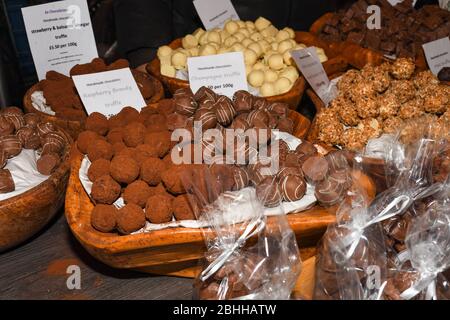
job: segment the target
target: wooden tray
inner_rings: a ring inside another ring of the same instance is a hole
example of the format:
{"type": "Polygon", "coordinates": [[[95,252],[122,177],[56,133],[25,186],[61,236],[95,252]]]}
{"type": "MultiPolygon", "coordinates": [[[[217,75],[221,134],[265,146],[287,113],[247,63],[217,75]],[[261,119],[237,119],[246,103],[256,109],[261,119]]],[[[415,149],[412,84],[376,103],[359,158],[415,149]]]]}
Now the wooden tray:
{"type": "MultiPolygon", "coordinates": [[[[44,121],[51,122],[62,128],[68,132],[73,139],[76,140],[80,132],[84,130],[84,120],[70,120],[59,118],[53,115],[50,115],[34,108],[32,104],[31,97],[32,93],[42,90],[40,84],[41,83],[37,83],[29,88],[26,93],[23,99],[23,103],[24,107],[26,113],[34,113],[39,114],[44,121]]],[[[147,100],[146,103],[154,103],[164,98],[164,91],[161,83],[155,78],[151,76],[144,72],[138,71],[145,75],[145,77],[149,77],[154,83],[155,87],[155,93],[152,98],[147,100]]]]}
{"type": "Polygon", "coordinates": [[[0,252],[7,250],[18,245],[31,237],[41,230],[54,216],[63,205],[65,192],[69,177],[70,167],[70,157],[71,147],[69,144],[65,150],[63,162],[55,172],[46,180],[37,186],[19,195],[0,202],[0,252]]]}

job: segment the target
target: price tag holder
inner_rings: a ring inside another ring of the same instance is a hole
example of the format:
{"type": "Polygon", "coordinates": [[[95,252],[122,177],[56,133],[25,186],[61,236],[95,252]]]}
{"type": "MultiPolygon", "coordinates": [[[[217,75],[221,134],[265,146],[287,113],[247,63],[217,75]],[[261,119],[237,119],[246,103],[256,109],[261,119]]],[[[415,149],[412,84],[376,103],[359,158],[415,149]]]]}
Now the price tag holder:
{"type": "Polygon", "coordinates": [[[248,86],[246,78],[246,71],[242,52],[234,52],[232,53],[228,53],[216,55],[188,58],[187,64],[188,64],[190,88],[195,93],[200,87],[205,86],[211,89],[216,93],[232,97],[235,92],[239,90],[244,90],[248,91],[248,86]]]}
{"type": "Polygon", "coordinates": [[[95,40],[86,0],[66,0],[22,8],[22,13],[26,31],[37,74],[40,80],[45,79],[46,72],[50,70],[54,70],[66,75],[68,75],[71,68],[76,64],[87,63],[98,56],[95,40]]]}
{"type": "Polygon", "coordinates": [[[430,69],[434,75],[437,75],[442,68],[446,67],[450,67],[450,41],[449,37],[445,37],[434,41],[423,44],[423,47],[427,62],[430,69]]]}
{"type": "Polygon", "coordinates": [[[300,70],[313,89],[316,93],[326,105],[335,97],[335,93],[331,85],[328,77],[326,73],[314,47],[309,47],[304,49],[291,51],[291,55],[300,70]]]}
{"type": "Polygon", "coordinates": [[[115,70],[90,74],[74,76],[72,78],[81,99],[88,114],[95,112],[99,112],[108,117],[119,113],[122,108],[126,106],[131,106],[140,111],[146,104],[129,68],[115,70]]]}
{"type": "Polygon", "coordinates": [[[193,3],[200,18],[206,30],[210,30],[216,28],[222,28],[227,20],[239,20],[239,17],[233,5],[230,0],[194,0],[193,3]]]}

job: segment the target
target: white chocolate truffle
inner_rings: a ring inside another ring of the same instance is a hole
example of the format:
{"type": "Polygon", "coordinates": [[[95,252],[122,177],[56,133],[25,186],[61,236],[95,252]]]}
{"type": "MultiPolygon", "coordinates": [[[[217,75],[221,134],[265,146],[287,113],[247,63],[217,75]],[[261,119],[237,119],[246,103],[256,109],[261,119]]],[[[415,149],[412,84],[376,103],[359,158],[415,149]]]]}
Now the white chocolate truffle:
{"type": "Polygon", "coordinates": [[[321,48],[315,47],[316,51],[317,54],[321,63],[322,63],[328,60],[327,55],[326,57],[325,51],[321,48]]]}
{"type": "Polygon", "coordinates": [[[201,46],[199,50],[199,54],[200,56],[204,56],[213,55],[217,53],[217,52],[216,48],[212,45],[211,44],[208,44],[201,46]]]}
{"type": "Polygon", "coordinates": [[[234,43],[232,47],[231,47],[233,52],[244,52],[245,48],[241,43],[235,43],[235,45],[234,43]]]}
{"type": "Polygon", "coordinates": [[[187,34],[182,40],[182,44],[183,48],[187,49],[191,49],[192,48],[197,47],[198,43],[198,41],[196,37],[190,34],[187,34]]]}
{"type": "Polygon", "coordinates": [[[241,28],[245,28],[246,26],[244,21],[238,20],[236,21],[240,29],[241,28]]]}
{"type": "Polygon", "coordinates": [[[284,66],[283,57],[279,54],[275,54],[271,55],[268,61],[268,64],[271,69],[277,70],[281,70],[284,66]]]}
{"type": "Polygon", "coordinates": [[[200,37],[198,41],[200,45],[204,45],[208,43],[209,42],[208,40],[209,32],[207,31],[205,32],[204,33],[200,35],[200,37]]]}
{"type": "Polygon", "coordinates": [[[230,35],[226,30],[220,30],[219,32],[221,40],[221,43],[224,43],[227,38],[231,36],[230,35]]]}
{"type": "Polygon", "coordinates": [[[186,66],[187,60],[187,56],[183,53],[178,51],[173,54],[171,60],[172,64],[175,68],[176,69],[181,70],[179,69],[184,69],[186,66]]]}
{"type": "Polygon", "coordinates": [[[188,50],[190,56],[194,57],[199,56],[199,48],[197,47],[195,47],[188,50]]]}
{"type": "Polygon", "coordinates": [[[269,45],[271,45],[271,50],[275,51],[279,51],[278,50],[279,43],[277,42],[273,42],[269,45]]]}
{"type": "Polygon", "coordinates": [[[290,50],[286,50],[283,55],[283,60],[285,64],[289,66],[293,65],[293,60],[290,52],[292,51],[290,50]]]}
{"type": "Polygon", "coordinates": [[[276,34],[275,39],[279,42],[280,42],[284,40],[290,39],[290,37],[289,33],[285,30],[281,30],[276,34]]]}
{"type": "Polygon", "coordinates": [[[288,27],[283,28],[283,30],[287,32],[288,32],[291,39],[294,39],[295,37],[295,33],[293,29],[288,27]]]}
{"type": "Polygon", "coordinates": [[[279,76],[282,77],[284,77],[290,80],[292,82],[290,83],[295,83],[299,76],[298,70],[294,67],[293,66],[289,66],[282,71],[279,76]]]}
{"type": "Polygon", "coordinates": [[[275,83],[275,88],[276,94],[282,94],[287,92],[291,89],[292,85],[291,81],[288,79],[284,77],[280,77],[275,83]]]}
{"type": "Polygon", "coordinates": [[[196,29],[193,33],[193,37],[194,35],[198,41],[199,40],[201,35],[203,35],[205,32],[205,30],[201,28],[196,29]]]}
{"type": "Polygon", "coordinates": [[[250,37],[250,39],[251,39],[256,42],[261,41],[259,40],[263,40],[263,36],[258,32],[253,33],[250,37]]]}
{"type": "Polygon", "coordinates": [[[245,65],[246,73],[246,77],[248,77],[248,76],[253,70],[253,66],[249,65],[245,65]]]}
{"type": "Polygon", "coordinates": [[[221,38],[219,32],[215,31],[210,31],[207,38],[208,40],[208,42],[214,42],[218,44],[221,44],[221,38]]]}
{"type": "Polygon", "coordinates": [[[280,54],[284,54],[287,50],[289,50],[293,47],[291,42],[288,40],[284,40],[278,44],[278,51],[280,54]]]}
{"type": "Polygon", "coordinates": [[[251,30],[256,29],[256,28],[255,24],[251,21],[245,21],[246,28],[251,30]]]}
{"type": "Polygon", "coordinates": [[[271,82],[264,82],[262,86],[260,88],[260,92],[263,97],[266,97],[275,95],[276,93],[274,84],[271,82]]]}
{"type": "Polygon", "coordinates": [[[277,33],[278,33],[278,29],[272,25],[270,25],[270,26],[263,30],[261,32],[262,35],[268,38],[272,37],[276,37],[277,33]]]}
{"type": "Polygon", "coordinates": [[[258,57],[256,53],[253,50],[249,49],[245,49],[244,52],[244,61],[246,65],[251,65],[253,66],[256,62],[258,57]]]}
{"type": "Polygon", "coordinates": [[[166,45],[159,47],[157,52],[157,56],[161,59],[161,57],[169,56],[171,55],[173,50],[168,46],[166,45]]]}
{"type": "Polygon", "coordinates": [[[296,44],[293,48],[293,50],[298,50],[305,49],[307,46],[303,44],[296,44]]]}
{"type": "Polygon", "coordinates": [[[288,40],[292,45],[292,47],[294,47],[298,44],[297,43],[294,39],[288,39],[288,40]]]}
{"type": "Polygon", "coordinates": [[[269,61],[270,57],[274,54],[277,54],[278,52],[271,50],[270,50],[266,52],[263,57],[263,60],[266,65],[269,65],[269,61]]]}
{"type": "Polygon", "coordinates": [[[238,39],[236,37],[232,36],[228,37],[224,42],[224,44],[226,47],[230,47],[234,44],[238,42],[238,39]]]}
{"type": "Polygon", "coordinates": [[[176,70],[173,66],[169,65],[161,65],[161,69],[160,70],[161,74],[165,76],[174,78],[176,75],[176,70]]]}
{"type": "Polygon", "coordinates": [[[210,42],[209,45],[213,46],[216,50],[216,51],[220,48],[220,44],[219,44],[215,42],[210,42]]]}
{"type": "Polygon", "coordinates": [[[245,38],[241,43],[244,47],[248,47],[249,45],[253,43],[253,41],[251,39],[247,38],[245,38]]]}
{"type": "Polygon", "coordinates": [[[254,87],[260,87],[264,82],[264,72],[260,70],[257,70],[253,69],[248,75],[247,79],[249,84],[254,87]]]}
{"type": "Polygon", "coordinates": [[[162,65],[167,65],[171,66],[172,64],[171,59],[171,55],[167,55],[169,56],[164,56],[160,58],[159,58],[161,66],[162,65]]]}
{"type": "Polygon", "coordinates": [[[257,30],[260,31],[265,29],[272,24],[271,23],[271,22],[263,17],[259,17],[254,23],[257,30]]]}
{"type": "Polygon", "coordinates": [[[253,65],[253,69],[256,70],[263,70],[263,71],[267,69],[268,67],[261,62],[257,61],[259,62],[257,62],[253,65]]]}
{"type": "Polygon", "coordinates": [[[233,36],[237,38],[239,42],[242,42],[246,37],[243,33],[239,32],[238,32],[233,35],[233,36]]]}
{"type": "Polygon", "coordinates": [[[240,28],[238,31],[238,32],[243,34],[248,38],[250,35],[250,33],[248,29],[246,28],[240,28]]]}
{"type": "Polygon", "coordinates": [[[267,82],[275,82],[278,78],[278,73],[273,70],[269,68],[270,69],[265,70],[264,73],[264,81],[267,82]]]}
{"type": "Polygon", "coordinates": [[[261,47],[258,43],[254,42],[253,42],[247,46],[247,48],[252,50],[256,53],[258,58],[262,55],[263,52],[261,47]]]}
{"type": "Polygon", "coordinates": [[[262,49],[264,53],[267,52],[270,48],[271,50],[271,46],[266,40],[262,39],[263,40],[258,41],[258,43],[262,49]]]}
{"type": "Polygon", "coordinates": [[[234,21],[230,20],[231,21],[226,22],[224,27],[227,32],[232,35],[232,34],[236,33],[239,28],[238,24],[234,21]]]}
{"type": "Polygon", "coordinates": [[[222,54],[231,52],[230,51],[230,49],[226,47],[220,47],[218,51],[217,50],[217,54],[222,54]]]}

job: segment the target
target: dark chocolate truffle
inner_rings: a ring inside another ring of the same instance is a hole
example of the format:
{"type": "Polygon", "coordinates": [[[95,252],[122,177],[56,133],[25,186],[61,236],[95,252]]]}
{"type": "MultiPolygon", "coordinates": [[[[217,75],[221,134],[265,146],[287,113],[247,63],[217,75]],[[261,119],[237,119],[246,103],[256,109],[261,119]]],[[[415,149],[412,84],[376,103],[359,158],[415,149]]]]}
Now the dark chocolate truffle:
{"type": "Polygon", "coordinates": [[[331,206],[336,204],[342,200],[345,195],[345,191],[343,185],[335,180],[328,178],[316,184],[315,189],[315,195],[320,204],[324,206],[331,206]]]}
{"type": "Polygon", "coordinates": [[[166,170],[166,164],[161,160],[159,158],[153,157],[154,158],[149,158],[144,161],[141,165],[140,176],[140,178],[150,185],[154,186],[158,185],[161,181],[161,177],[162,173],[166,170]]]}
{"type": "Polygon", "coordinates": [[[42,122],[41,121],[41,119],[39,115],[34,113],[28,113],[24,115],[24,119],[26,126],[33,127],[31,128],[36,128],[38,123],[42,122]]]}
{"type": "Polygon", "coordinates": [[[155,145],[145,144],[141,144],[135,148],[135,155],[132,157],[137,161],[142,165],[142,164],[147,158],[154,157],[159,157],[159,153],[155,145]]]}
{"type": "Polygon", "coordinates": [[[281,204],[282,196],[278,185],[273,177],[267,177],[259,183],[256,187],[256,195],[263,205],[267,207],[275,207],[281,204]]]}
{"type": "Polygon", "coordinates": [[[187,195],[180,195],[175,198],[172,203],[175,217],[177,221],[184,220],[196,220],[196,218],[188,199],[187,195]]]}
{"type": "Polygon", "coordinates": [[[78,135],[77,144],[78,149],[81,153],[86,154],[87,154],[88,148],[92,143],[94,141],[100,139],[101,136],[96,133],[97,132],[89,131],[83,131],[78,135]]]}
{"type": "Polygon", "coordinates": [[[121,187],[110,175],[106,175],[96,179],[92,186],[91,192],[91,196],[95,201],[99,203],[110,204],[114,203],[118,198],[121,191],[121,187]]]}
{"type": "Polygon", "coordinates": [[[204,131],[209,129],[216,128],[215,127],[217,123],[217,118],[215,112],[212,110],[204,108],[199,108],[196,112],[194,117],[194,121],[197,121],[201,123],[202,129],[204,131]]]}
{"type": "Polygon", "coordinates": [[[98,231],[106,233],[111,232],[115,229],[117,222],[118,209],[115,206],[111,205],[97,204],[94,208],[91,213],[91,225],[98,231]]]}
{"type": "Polygon", "coordinates": [[[123,128],[121,127],[117,127],[112,129],[108,132],[108,133],[106,137],[108,142],[112,144],[118,143],[119,142],[123,142],[123,128]]]}
{"type": "Polygon", "coordinates": [[[185,190],[180,177],[184,169],[184,165],[175,165],[168,168],[164,171],[161,174],[161,179],[163,183],[167,190],[173,194],[180,194],[185,193],[185,190]]]}
{"type": "Polygon", "coordinates": [[[37,168],[40,173],[44,175],[51,175],[57,168],[61,161],[61,159],[59,155],[58,154],[49,152],[50,153],[43,154],[37,161],[37,168]]]}
{"type": "Polygon", "coordinates": [[[126,126],[125,127],[123,131],[123,140],[126,145],[130,147],[135,147],[144,142],[144,140],[146,132],[146,126],[139,122],[133,122],[131,123],[130,123],[126,126]]]}
{"type": "Polygon", "coordinates": [[[123,155],[119,155],[114,157],[111,161],[110,168],[110,174],[116,181],[120,183],[124,183],[128,184],[134,181],[139,176],[139,172],[140,168],[138,163],[132,158],[123,155]]]}
{"type": "Polygon", "coordinates": [[[155,149],[155,151],[160,158],[164,157],[169,151],[171,147],[171,134],[169,131],[165,130],[165,131],[154,132],[148,133],[145,136],[145,144],[147,144],[151,146],[155,149]]]}
{"type": "Polygon", "coordinates": [[[85,127],[86,130],[97,132],[98,134],[103,136],[107,134],[109,127],[107,118],[102,114],[98,112],[93,112],[86,118],[85,127]]]}
{"type": "Polygon", "coordinates": [[[114,151],[111,144],[106,141],[102,139],[96,139],[98,140],[91,141],[90,144],[87,149],[87,155],[90,161],[92,162],[98,159],[102,158],[108,160],[109,160],[113,157],[114,153],[114,151]]]}
{"type": "Polygon", "coordinates": [[[224,96],[220,96],[217,100],[213,107],[213,110],[214,108],[216,114],[217,120],[220,124],[224,126],[228,126],[233,120],[236,115],[236,112],[233,106],[232,102],[228,97],[224,96]]]}
{"type": "Polygon", "coordinates": [[[450,67],[444,67],[439,71],[437,76],[440,81],[450,81],[450,67]]]}
{"type": "Polygon", "coordinates": [[[126,187],[123,193],[123,198],[125,203],[133,203],[143,208],[145,207],[146,202],[148,198],[151,194],[151,192],[150,188],[147,183],[141,180],[137,180],[130,184],[126,187]]]}
{"type": "Polygon", "coordinates": [[[109,175],[110,171],[110,161],[105,159],[97,159],[91,164],[88,170],[88,177],[90,181],[95,182],[97,178],[101,178],[100,177],[105,175],[109,175]]]}
{"type": "Polygon", "coordinates": [[[35,150],[38,149],[41,145],[41,141],[39,136],[36,131],[33,127],[25,126],[27,127],[23,127],[16,132],[16,134],[20,141],[24,149],[33,149],[35,150]]]}
{"type": "Polygon", "coordinates": [[[0,193],[7,193],[11,192],[15,190],[15,184],[11,174],[9,170],[7,169],[0,169],[0,193]]]}
{"type": "Polygon", "coordinates": [[[312,156],[305,161],[302,166],[302,169],[305,176],[308,180],[309,182],[313,183],[313,184],[323,180],[327,174],[328,172],[328,163],[325,158],[318,156],[312,156]]]}
{"type": "Polygon", "coordinates": [[[172,198],[167,195],[160,194],[149,197],[146,203],[146,218],[152,223],[158,224],[159,223],[164,223],[172,221],[173,213],[172,198]]]}
{"type": "Polygon", "coordinates": [[[137,231],[145,226],[145,214],[142,208],[135,204],[131,203],[121,208],[118,213],[117,218],[117,228],[120,233],[125,235],[137,231]]]}
{"type": "Polygon", "coordinates": [[[18,137],[14,135],[8,135],[0,137],[0,146],[3,150],[7,158],[9,159],[20,154],[20,153],[22,149],[22,145],[18,137]]]}
{"type": "Polygon", "coordinates": [[[173,95],[173,97],[175,105],[176,112],[187,116],[192,116],[195,112],[198,107],[197,103],[194,99],[192,92],[190,92],[190,89],[185,89],[181,88],[183,89],[178,89],[173,95]]]}
{"type": "Polygon", "coordinates": [[[283,198],[286,201],[296,201],[301,199],[304,195],[306,191],[306,183],[302,177],[298,175],[286,175],[280,182],[280,187],[283,198]]]}
{"type": "Polygon", "coordinates": [[[216,93],[214,93],[214,91],[204,86],[201,86],[197,91],[194,96],[194,98],[197,102],[199,104],[204,104],[213,103],[216,101],[217,97],[216,93]]]}

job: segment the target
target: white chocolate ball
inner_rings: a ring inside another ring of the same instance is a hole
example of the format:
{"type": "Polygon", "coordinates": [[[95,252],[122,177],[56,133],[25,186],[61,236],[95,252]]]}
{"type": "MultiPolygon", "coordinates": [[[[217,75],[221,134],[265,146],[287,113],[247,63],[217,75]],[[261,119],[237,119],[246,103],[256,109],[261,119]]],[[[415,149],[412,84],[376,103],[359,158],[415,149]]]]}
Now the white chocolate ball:
{"type": "Polygon", "coordinates": [[[278,29],[272,25],[271,25],[264,29],[265,30],[260,31],[263,36],[266,37],[275,37],[277,35],[278,31],[278,29]]]}
{"type": "Polygon", "coordinates": [[[238,24],[234,21],[231,21],[231,20],[227,22],[224,27],[227,32],[232,35],[233,34],[239,29],[239,28],[238,24]]]}
{"type": "Polygon", "coordinates": [[[276,51],[270,50],[268,51],[264,54],[263,59],[264,63],[267,65],[269,64],[269,60],[272,55],[277,53],[276,51]]]}
{"type": "Polygon", "coordinates": [[[291,89],[292,85],[291,81],[288,79],[284,77],[280,77],[275,83],[275,90],[277,94],[283,94],[287,92],[291,89]]]}
{"type": "Polygon", "coordinates": [[[243,33],[239,32],[238,32],[234,34],[235,35],[233,36],[237,38],[239,42],[242,42],[246,37],[243,33]]]}
{"type": "Polygon", "coordinates": [[[224,44],[226,47],[230,47],[234,44],[238,42],[238,39],[236,37],[232,36],[228,37],[224,42],[224,44]]]}
{"type": "Polygon", "coordinates": [[[220,44],[219,44],[215,42],[210,42],[209,45],[213,46],[216,50],[216,51],[220,48],[220,44]]]}
{"type": "Polygon", "coordinates": [[[220,47],[218,51],[217,50],[217,54],[222,54],[231,52],[230,51],[230,49],[226,47],[220,47]]]}
{"type": "Polygon", "coordinates": [[[279,54],[275,54],[271,55],[268,61],[268,63],[270,68],[276,70],[281,70],[284,66],[283,57],[279,54]]]}
{"type": "Polygon", "coordinates": [[[326,57],[325,51],[321,48],[315,47],[316,51],[317,54],[319,58],[321,63],[322,63],[328,60],[327,55],[326,57]]]}
{"type": "Polygon", "coordinates": [[[262,49],[264,53],[268,51],[271,47],[271,46],[266,40],[262,39],[263,40],[258,41],[258,43],[262,49]]]}
{"type": "Polygon", "coordinates": [[[284,77],[290,80],[292,82],[290,83],[295,83],[299,76],[298,70],[294,67],[292,66],[288,66],[290,67],[286,67],[279,75],[280,77],[284,77]]]}
{"type": "Polygon", "coordinates": [[[250,33],[248,29],[244,27],[245,28],[240,28],[238,31],[238,32],[243,34],[248,38],[250,35],[250,33]]]}
{"type": "Polygon", "coordinates": [[[246,65],[251,65],[253,66],[256,62],[258,57],[256,53],[253,50],[249,49],[245,49],[244,52],[244,60],[246,65]]]}
{"type": "Polygon", "coordinates": [[[256,70],[263,70],[263,71],[267,69],[268,67],[261,62],[257,61],[259,62],[257,62],[253,65],[253,69],[256,70]]]}
{"type": "Polygon", "coordinates": [[[178,70],[186,68],[187,58],[186,54],[183,53],[178,51],[173,54],[171,60],[172,65],[178,70]]]}
{"type": "Polygon", "coordinates": [[[285,30],[281,30],[276,34],[275,39],[279,42],[280,42],[284,40],[290,39],[290,37],[289,33],[285,30]]]}
{"type": "Polygon", "coordinates": [[[288,40],[292,45],[292,47],[294,47],[298,45],[296,41],[293,39],[288,39],[288,40]]]}
{"type": "Polygon", "coordinates": [[[258,58],[262,55],[263,52],[261,47],[258,43],[254,42],[253,42],[247,46],[247,48],[252,50],[256,53],[258,58]]]}
{"type": "Polygon", "coordinates": [[[190,56],[194,57],[199,56],[199,48],[197,47],[195,47],[188,50],[190,56]]]}
{"type": "Polygon", "coordinates": [[[182,44],[183,48],[187,49],[191,49],[192,48],[197,47],[198,43],[198,41],[196,37],[190,34],[187,34],[182,40],[182,44]]]}
{"type": "Polygon", "coordinates": [[[293,65],[293,60],[290,52],[292,51],[290,50],[286,50],[283,55],[283,60],[285,64],[289,66],[293,65]]]}
{"type": "Polygon", "coordinates": [[[176,70],[173,66],[169,65],[161,65],[161,69],[160,70],[161,74],[165,76],[174,78],[176,75],[176,70]]]}
{"type": "Polygon", "coordinates": [[[302,44],[296,44],[293,48],[293,50],[298,50],[305,49],[306,47],[306,45],[302,44]]]}
{"type": "Polygon", "coordinates": [[[167,55],[169,56],[164,56],[160,58],[159,58],[161,66],[162,65],[167,65],[171,66],[172,64],[171,59],[171,55],[167,55]]]}
{"type": "Polygon", "coordinates": [[[200,56],[204,56],[213,55],[217,53],[217,52],[216,48],[212,45],[211,44],[208,44],[201,46],[199,50],[199,54],[200,56]]]}
{"type": "Polygon", "coordinates": [[[252,38],[252,40],[257,42],[258,41],[263,40],[263,36],[258,32],[253,33],[250,37],[251,40],[252,38]]]}
{"type": "Polygon", "coordinates": [[[271,45],[271,50],[275,51],[279,51],[278,50],[279,43],[277,42],[273,42],[269,45],[271,45]]]}
{"type": "Polygon", "coordinates": [[[245,48],[241,43],[235,43],[235,45],[234,43],[232,47],[231,47],[233,52],[244,52],[245,48]]]}
{"type": "Polygon", "coordinates": [[[284,40],[278,44],[278,51],[280,54],[284,54],[287,50],[289,50],[293,47],[291,42],[288,40],[284,40]]]}
{"type": "Polygon", "coordinates": [[[260,87],[264,82],[264,72],[260,70],[255,70],[253,69],[248,75],[247,79],[249,84],[254,87],[260,87]]]}
{"type": "Polygon", "coordinates": [[[199,37],[205,33],[205,30],[201,28],[196,29],[193,33],[193,34],[196,38],[198,40],[201,38],[199,37]]]}
{"type": "Polygon", "coordinates": [[[171,55],[173,50],[168,46],[166,45],[158,48],[157,55],[160,60],[163,57],[169,56],[171,55]]]}
{"type": "Polygon", "coordinates": [[[255,22],[255,26],[258,31],[264,30],[266,28],[271,25],[271,22],[263,17],[259,17],[255,22]]]}
{"type": "Polygon", "coordinates": [[[218,44],[221,44],[221,38],[219,32],[215,31],[210,31],[207,38],[208,40],[208,42],[214,42],[218,44]]]}
{"type": "Polygon", "coordinates": [[[208,43],[209,42],[208,40],[209,32],[207,31],[205,32],[204,33],[200,35],[200,37],[198,41],[200,45],[204,45],[208,43]]]}
{"type": "Polygon", "coordinates": [[[288,32],[291,39],[294,39],[295,37],[295,33],[293,29],[288,27],[283,28],[283,30],[287,32],[288,32]]]}
{"type": "Polygon", "coordinates": [[[260,92],[263,97],[266,97],[275,95],[276,93],[274,84],[271,82],[264,82],[262,86],[260,88],[260,92]]]}
{"type": "Polygon", "coordinates": [[[248,47],[249,45],[253,43],[253,41],[251,39],[247,38],[245,38],[241,43],[244,47],[248,47]]]}
{"type": "Polygon", "coordinates": [[[278,78],[278,73],[273,70],[269,68],[270,69],[265,70],[264,73],[264,81],[267,82],[275,82],[278,78]]]}
{"type": "Polygon", "coordinates": [[[249,65],[245,65],[246,75],[247,78],[248,76],[253,70],[253,66],[249,65]]]}
{"type": "Polygon", "coordinates": [[[221,43],[225,43],[224,42],[228,37],[230,37],[230,34],[225,30],[220,30],[219,32],[221,40],[221,43]]]}
{"type": "Polygon", "coordinates": [[[246,26],[244,21],[238,20],[236,21],[240,29],[241,28],[245,28],[246,26]]]}
{"type": "Polygon", "coordinates": [[[256,29],[256,28],[255,24],[251,21],[245,21],[246,28],[252,30],[252,29],[256,29]]]}

